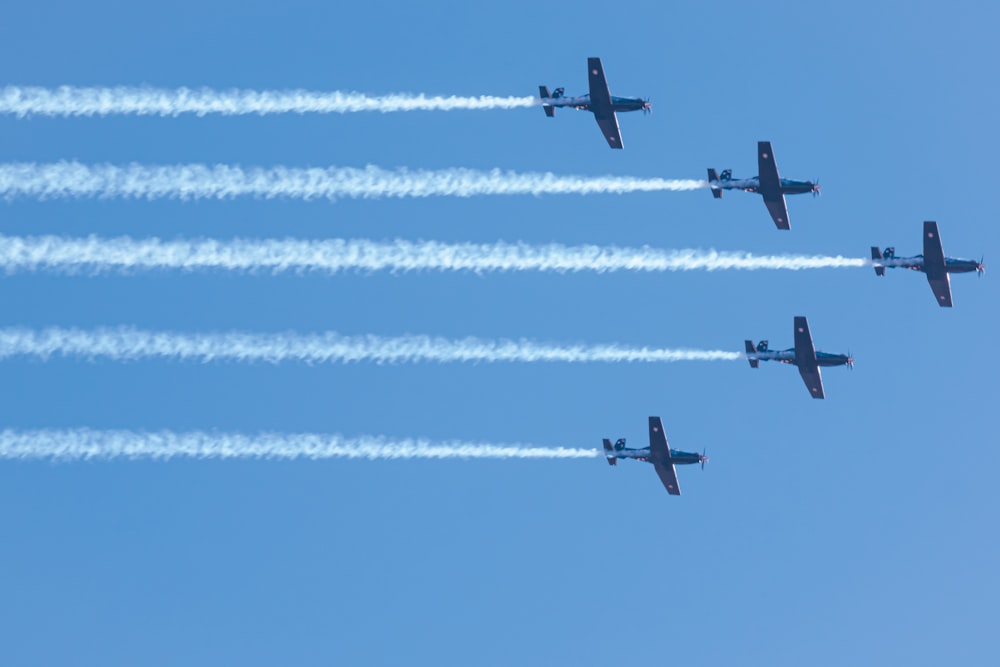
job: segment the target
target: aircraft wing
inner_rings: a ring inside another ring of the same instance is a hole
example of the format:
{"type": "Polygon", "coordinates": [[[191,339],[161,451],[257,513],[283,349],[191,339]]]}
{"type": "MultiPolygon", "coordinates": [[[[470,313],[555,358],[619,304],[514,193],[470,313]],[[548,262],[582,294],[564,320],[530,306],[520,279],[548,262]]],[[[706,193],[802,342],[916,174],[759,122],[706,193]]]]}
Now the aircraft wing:
{"type": "Polygon", "coordinates": [[[790,225],[786,203],[784,195],[779,192],[777,195],[764,194],[764,202],[772,218],[778,229],[783,230],[790,230],[790,225]]]}
{"type": "Polygon", "coordinates": [[[603,111],[611,113],[612,105],[610,92],[600,58],[588,58],[588,75],[591,109],[600,116],[603,111]]]}
{"type": "Polygon", "coordinates": [[[661,418],[657,416],[651,416],[649,419],[649,431],[650,451],[651,457],[654,462],[664,462],[669,463],[670,459],[670,451],[666,436],[663,427],[661,418]]]}
{"type": "Polygon", "coordinates": [[[782,192],[780,178],[770,141],[760,141],[758,145],[758,169],[759,191],[772,218],[779,229],[786,230],[790,229],[787,208],[784,196],[782,192]]]}
{"type": "Polygon", "coordinates": [[[939,305],[943,307],[952,307],[952,299],[949,274],[947,273],[943,247],[938,228],[937,223],[933,221],[924,221],[923,245],[924,269],[927,279],[939,305]]]}
{"type": "Polygon", "coordinates": [[[617,118],[613,108],[610,92],[600,58],[588,58],[588,74],[590,107],[605,139],[612,149],[623,149],[623,144],[617,118]]]}
{"type": "Polygon", "coordinates": [[[650,458],[659,477],[664,486],[670,495],[681,495],[675,469],[670,456],[670,450],[660,417],[650,416],[649,421],[650,458]]]}
{"type": "Polygon", "coordinates": [[[781,188],[780,179],[770,141],[762,141],[758,143],[758,177],[762,191],[772,191],[780,193],[781,188]]]}
{"type": "Polygon", "coordinates": [[[818,366],[815,365],[811,367],[805,367],[799,366],[798,370],[810,394],[814,398],[821,399],[825,398],[825,395],[823,386],[821,372],[818,366]]]}
{"type": "Polygon", "coordinates": [[[611,112],[609,116],[600,116],[595,113],[595,117],[605,139],[612,149],[622,149],[623,145],[616,113],[611,112]]]}
{"type": "Polygon", "coordinates": [[[816,359],[815,348],[812,339],[808,323],[807,318],[802,316],[796,316],[794,319],[794,339],[796,363],[803,361],[809,362],[815,365],[816,359]]]}
{"type": "Polygon", "coordinates": [[[940,277],[933,278],[929,272],[927,278],[929,284],[934,294],[939,305],[943,307],[952,307],[953,304],[950,283],[950,275],[946,272],[940,277]]]}
{"type": "Polygon", "coordinates": [[[938,228],[937,223],[933,221],[924,221],[923,252],[925,267],[930,264],[944,268],[945,262],[943,247],[938,228]]]}
{"type": "Polygon", "coordinates": [[[825,398],[820,370],[817,362],[815,349],[806,317],[796,316],[794,320],[794,328],[795,362],[810,394],[815,398],[825,398]]]}
{"type": "Polygon", "coordinates": [[[654,467],[661,481],[670,495],[681,495],[674,465],[668,461],[665,463],[654,463],[654,467]]]}

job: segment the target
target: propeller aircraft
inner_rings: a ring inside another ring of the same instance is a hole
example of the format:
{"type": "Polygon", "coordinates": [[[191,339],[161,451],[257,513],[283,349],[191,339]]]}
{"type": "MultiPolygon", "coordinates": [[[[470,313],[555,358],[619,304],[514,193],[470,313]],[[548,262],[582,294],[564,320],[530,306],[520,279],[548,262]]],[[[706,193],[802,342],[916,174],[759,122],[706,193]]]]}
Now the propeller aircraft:
{"type": "Polygon", "coordinates": [[[573,97],[565,97],[563,88],[557,88],[550,94],[548,86],[539,86],[540,101],[547,117],[554,117],[556,108],[571,108],[588,111],[593,113],[603,135],[612,149],[623,149],[623,144],[617,117],[617,112],[641,110],[645,113],[651,112],[651,102],[638,98],[619,97],[611,95],[600,58],[588,58],[589,94],[573,97]]]}
{"type": "Polygon", "coordinates": [[[610,439],[603,439],[603,445],[609,465],[617,465],[618,458],[627,458],[652,463],[659,478],[670,495],[681,495],[676,474],[675,466],[679,465],[700,463],[703,470],[708,458],[703,454],[691,453],[673,449],[669,447],[660,416],[649,416],[649,447],[643,449],[629,448],[625,447],[626,439],[620,439],[612,446],[610,439]]]}
{"type": "Polygon", "coordinates": [[[794,347],[786,350],[769,350],[767,340],[762,341],[755,347],[752,340],[745,340],[746,355],[751,367],[757,369],[761,361],[768,361],[772,360],[797,366],[800,374],[811,396],[818,399],[825,398],[820,367],[845,365],[852,369],[855,361],[851,355],[834,354],[817,351],[814,346],[806,317],[796,316],[794,320],[794,347]]]}
{"type": "Polygon", "coordinates": [[[721,198],[724,190],[741,190],[762,195],[765,204],[777,228],[781,230],[790,230],[790,223],[785,198],[785,194],[797,194],[812,192],[814,196],[819,196],[821,187],[817,182],[780,178],[770,141],[759,141],[758,146],[758,157],[759,175],[745,179],[733,179],[731,169],[725,169],[720,176],[714,168],[708,168],[708,180],[713,197],[717,199],[721,198]]]}
{"type": "Polygon", "coordinates": [[[940,307],[953,307],[950,283],[950,274],[976,271],[981,276],[986,270],[981,258],[979,261],[945,257],[937,223],[933,221],[924,221],[923,254],[912,257],[903,257],[897,258],[893,247],[886,248],[884,252],[876,246],[871,247],[874,270],[877,276],[884,276],[886,268],[904,268],[924,273],[940,307]]]}

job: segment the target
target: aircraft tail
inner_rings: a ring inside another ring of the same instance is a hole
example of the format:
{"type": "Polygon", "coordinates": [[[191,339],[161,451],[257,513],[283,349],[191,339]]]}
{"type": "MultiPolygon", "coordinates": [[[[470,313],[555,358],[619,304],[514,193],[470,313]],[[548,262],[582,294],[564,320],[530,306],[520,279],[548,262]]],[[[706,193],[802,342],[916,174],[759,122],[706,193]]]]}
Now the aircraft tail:
{"type": "MultiPolygon", "coordinates": [[[[720,181],[719,176],[715,168],[710,168],[707,170],[708,174],[708,179],[710,183],[720,181]]],[[[714,198],[721,198],[723,193],[722,189],[717,187],[711,187],[711,191],[714,198]]]]}
{"type": "Polygon", "coordinates": [[[613,466],[617,464],[617,457],[615,454],[615,448],[613,448],[610,439],[605,438],[603,441],[603,445],[605,452],[609,465],[613,466]]]}
{"type": "MultiPolygon", "coordinates": [[[[872,259],[876,262],[885,259],[879,247],[873,246],[871,249],[872,259]]],[[[886,270],[885,266],[874,263],[874,269],[877,276],[884,276],[886,270]]]]}
{"type": "Polygon", "coordinates": [[[745,340],[745,347],[749,363],[752,368],[759,368],[759,359],[755,358],[756,350],[754,346],[753,341],[749,340],[745,340]]]}
{"type": "MultiPolygon", "coordinates": [[[[539,86],[539,94],[542,99],[547,99],[551,98],[549,90],[547,86],[539,86]]],[[[555,113],[555,107],[549,105],[543,104],[543,109],[547,117],[554,117],[555,113]]]]}

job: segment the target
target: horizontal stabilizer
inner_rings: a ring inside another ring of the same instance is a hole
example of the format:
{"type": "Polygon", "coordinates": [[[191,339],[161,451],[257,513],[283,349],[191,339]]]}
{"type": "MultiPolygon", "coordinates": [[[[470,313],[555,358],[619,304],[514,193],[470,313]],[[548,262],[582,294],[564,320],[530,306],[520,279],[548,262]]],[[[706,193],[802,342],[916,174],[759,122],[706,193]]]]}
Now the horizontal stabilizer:
{"type": "MultiPolygon", "coordinates": [[[[719,177],[717,171],[713,168],[708,168],[708,179],[710,183],[719,181],[719,177]]],[[[723,192],[721,188],[716,187],[712,187],[711,189],[713,197],[718,199],[722,197],[723,192]]]]}
{"type": "MultiPolygon", "coordinates": [[[[547,86],[539,86],[539,92],[540,96],[543,100],[548,99],[551,97],[549,90],[547,86]]],[[[555,113],[555,107],[550,105],[543,104],[543,109],[547,117],[554,117],[555,113]]]]}
{"type": "MultiPolygon", "coordinates": [[[[871,249],[872,259],[877,262],[883,259],[882,253],[879,247],[873,246],[871,249]]],[[[884,265],[881,266],[877,264],[873,267],[877,276],[884,276],[886,270],[884,265]]]]}
{"type": "Polygon", "coordinates": [[[605,452],[609,465],[613,466],[617,464],[617,458],[613,447],[611,443],[610,439],[603,439],[603,445],[605,452]]]}
{"type": "Polygon", "coordinates": [[[745,346],[746,352],[748,356],[748,362],[752,368],[759,368],[759,359],[753,357],[756,353],[753,341],[749,340],[745,340],[745,346]]]}

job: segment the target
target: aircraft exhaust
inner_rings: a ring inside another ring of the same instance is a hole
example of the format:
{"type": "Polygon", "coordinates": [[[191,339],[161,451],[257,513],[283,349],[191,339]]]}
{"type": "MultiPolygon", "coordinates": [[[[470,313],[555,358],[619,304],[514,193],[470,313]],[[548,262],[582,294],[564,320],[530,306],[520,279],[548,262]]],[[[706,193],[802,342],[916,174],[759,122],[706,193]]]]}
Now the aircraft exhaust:
{"type": "Polygon", "coordinates": [[[141,270],[221,270],[252,273],[310,272],[332,274],[354,271],[466,271],[475,273],[529,271],[564,273],[587,272],[658,272],[744,270],[801,270],[868,266],[868,260],[835,256],[782,255],[757,256],[750,253],[687,249],[676,250],[611,246],[508,243],[484,244],[397,240],[381,242],[359,239],[296,240],[290,239],[199,239],[164,241],[157,238],[36,236],[22,237],[0,235],[0,270],[8,273],[46,271],[68,274],[126,272],[141,270]]]}
{"type": "Polygon", "coordinates": [[[515,444],[496,444],[456,441],[435,442],[416,438],[395,439],[379,436],[346,437],[339,434],[295,433],[267,433],[249,434],[196,431],[183,432],[74,429],[0,430],[0,460],[45,460],[67,462],[85,460],[116,460],[224,459],[307,460],[345,459],[385,460],[400,459],[569,459],[592,458],[601,455],[597,449],[562,447],[539,447],[515,444]]]}
{"type": "Polygon", "coordinates": [[[202,363],[217,362],[262,363],[344,363],[367,362],[382,364],[418,363],[667,363],[685,361],[732,361],[741,358],[743,354],[721,350],[710,350],[634,347],[616,344],[590,345],[569,345],[521,340],[468,338],[456,339],[414,335],[391,337],[368,335],[347,336],[332,332],[313,334],[235,332],[190,334],[119,327],[87,330],[71,328],[51,328],[36,330],[17,328],[0,329],[0,360],[16,357],[35,357],[45,360],[56,357],[114,361],[131,361],[143,359],[167,359],[202,363]]]}
{"type": "Polygon", "coordinates": [[[707,182],[698,180],[604,176],[562,176],[551,173],[514,172],[497,169],[487,171],[459,168],[439,170],[386,170],[371,165],[364,167],[295,168],[282,166],[267,168],[244,168],[233,165],[91,165],[67,161],[48,164],[20,163],[0,163],[0,194],[8,199],[28,197],[40,199],[81,198],[219,200],[241,197],[317,200],[403,198],[420,198],[438,196],[467,197],[494,195],[597,194],[622,194],[640,192],[686,191],[708,187],[707,182]]]}
{"type": "Polygon", "coordinates": [[[148,116],[215,115],[230,116],[288,114],[341,114],[361,112],[389,113],[394,112],[514,109],[538,106],[539,99],[528,96],[449,96],[417,94],[368,95],[360,92],[295,90],[217,90],[206,88],[97,87],[62,86],[55,88],[32,86],[7,86],[0,89],[0,113],[19,117],[38,116],[88,116],[133,115],[148,116]]]}

